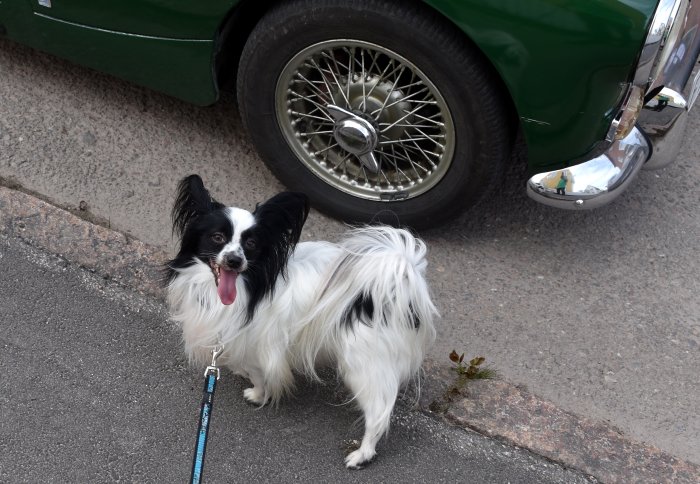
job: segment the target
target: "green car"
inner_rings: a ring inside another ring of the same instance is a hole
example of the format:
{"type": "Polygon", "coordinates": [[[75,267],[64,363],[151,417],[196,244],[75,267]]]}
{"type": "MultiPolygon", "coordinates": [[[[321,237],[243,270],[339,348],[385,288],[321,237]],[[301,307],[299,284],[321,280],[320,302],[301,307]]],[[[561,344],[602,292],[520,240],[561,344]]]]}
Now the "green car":
{"type": "Polygon", "coordinates": [[[534,200],[560,208],[585,209],[604,205],[624,191],[641,167],[661,168],[677,156],[688,113],[698,94],[697,64],[700,47],[700,5],[682,0],[208,0],[0,0],[0,35],[200,105],[214,104],[223,88],[236,90],[240,113],[263,160],[288,188],[308,194],[316,208],[350,222],[380,221],[423,228],[443,223],[473,204],[504,175],[517,134],[521,134],[527,149],[529,176],[525,189],[534,200]]]}

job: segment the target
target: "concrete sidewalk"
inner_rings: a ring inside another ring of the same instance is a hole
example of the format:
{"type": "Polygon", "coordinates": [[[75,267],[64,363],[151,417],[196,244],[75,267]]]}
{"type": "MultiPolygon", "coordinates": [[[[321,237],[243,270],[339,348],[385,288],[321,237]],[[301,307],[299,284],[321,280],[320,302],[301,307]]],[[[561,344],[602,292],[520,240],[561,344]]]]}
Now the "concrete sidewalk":
{"type": "MultiPolygon", "coordinates": [[[[10,235],[0,236],[0,318],[2,322],[0,373],[0,482],[185,482],[189,477],[203,377],[184,362],[178,336],[167,321],[162,302],[123,289],[110,280],[25,244],[10,235]]],[[[326,385],[301,386],[295,399],[286,402],[278,409],[254,407],[245,403],[241,395],[245,382],[224,371],[217,391],[204,475],[206,482],[491,482],[588,482],[592,479],[526,451],[437,421],[400,404],[393,420],[390,438],[380,444],[378,461],[363,471],[347,471],[342,464],[346,446],[361,434],[361,427],[352,424],[359,415],[344,403],[349,396],[332,380],[326,385]]]]}
{"type": "MultiPolygon", "coordinates": [[[[177,336],[167,324],[158,280],[165,253],[122,234],[88,222],[22,192],[0,187],[0,234],[2,238],[0,296],[6,302],[0,313],[5,329],[1,341],[6,350],[0,360],[5,375],[0,392],[4,399],[0,445],[8,462],[0,466],[0,481],[19,473],[31,482],[55,467],[67,477],[88,447],[119,469],[104,481],[125,475],[127,480],[150,480],[137,473],[155,467],[155,476],[184,475],[188,464],[193,429],[196,424],[201,378],[182,360],[177,336]],[[162,457],[177,455],[178,468],[162,457]]],[[[605,422],[582,418],[505,381],[481,381],[460,385],[450,367],[428,361],[418,413],[400,405],[390,441],[382,446],[382,455],[411,471],[409,479],[447,480],[466,475],[476,482],[572,480],[589,475],[605,482],[700,482],[700,467],[628,438],[605,422]],[[560,467],[545,466],[547,461],[459,429],[443,427],[428,414],[526,449],[540,456],[583,473],[567,475],[560,467]],[[542,475],[520,475],[521,464],[542,475]],[[500,469],[506,469],[514,475],[499,474],[500,469]]],[[[331,470],[343,478],[394,481],[394,466],[352,477],[342,470],[343,441],[347,443],[361,430],[348,430],[356,415],[342,405],[345,395],[336,386],[306,388],[278,411],[250,409],[239,397],[244,382],[229,375],[217,398],[217,417],[224,429],[246,429],[234,435],[226,433],[219,450],[226,472],[238,472],[238,453],[255,449],[255,456],[245,456],[247,477],[279,479],[251,463],[270,462],[275,451],[287,455],[281,478],[320,479],[319,469],[331,470]],[[250,421],[244,425],[238,419],[244,414],[250,421]]],[[[87,477],[104,470],[85,461],[87,477]]]]}

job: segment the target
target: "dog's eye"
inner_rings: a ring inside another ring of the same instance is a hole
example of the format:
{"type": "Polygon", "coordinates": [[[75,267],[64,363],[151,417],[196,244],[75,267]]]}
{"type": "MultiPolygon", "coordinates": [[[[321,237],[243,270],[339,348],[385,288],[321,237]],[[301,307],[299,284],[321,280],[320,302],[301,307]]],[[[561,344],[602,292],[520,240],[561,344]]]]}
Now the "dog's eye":
{"type": "Polygon", "coordinates": [[[254,250],[257,248],[257,244],[255,240],[251,238],[250,238],[246,240],[244,244],[246,249],[250,250],[254,250]]]}
{"type": "Polygon", "coordinates": [[[215,233],[211,235],[211,237],[212,241],[217,244],[224,244],[226,241],[225,236],[221,233],[215,233]]]}

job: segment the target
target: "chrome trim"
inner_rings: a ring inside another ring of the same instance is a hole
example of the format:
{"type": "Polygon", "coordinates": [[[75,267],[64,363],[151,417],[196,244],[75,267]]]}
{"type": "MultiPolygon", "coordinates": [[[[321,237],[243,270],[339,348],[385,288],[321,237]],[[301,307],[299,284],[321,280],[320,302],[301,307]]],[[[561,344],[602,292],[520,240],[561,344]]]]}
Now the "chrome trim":
{"type": "Polygon", "coordinates": [[[658,85],[657,81],[660,67],[666,63],[672,46],[676,43],[682,22],[676,20],[684,19],[689,8],[689,0],[660,0],[653,17],[639,56],[632,81],[626,84],[626,91],[619,109],[611,123],[605,138],[607,142],[625,137],[637,121],[643,103],[642,98],[658,85]]]}
{"type": "Polygon", "coordinates": [[[615,141],[604,154],[586,162],[562,169],[535,175],[527,182],[527,194],[536,201],[557,208],[568,209],[592,209],[609,203],[623,192],[644,164],[650,153],[650,145],[640,130],[635,127],[624,139],[615,141]],[[565,188],[556,188],[563,174],[565,178],[565,188]]]}
{"type": "Polygon", "coordinates": [[[635,74],[633,83],[638,86],[645,88],[652,86],[658,74],[658,67],[661,62],[664,48],[669,38],[680,11],[682,19],[688,7],[688,0],[661,0],[656,10],[642,50],[635,74]]]}
{"type": "Polygon", "coordinates": [[[634,127],[637,119],[644,104],[644,99],[645,93],[642,87],[636,86],[631,86],[627,95],[627,98],[623,104],[616,118],[617,126],[613,139],[618,140],[627,136],[634,127]]]}
{"type": "MultiPolygon", "coordinates": [[[[651,141],[653,149],[651,156],[643,168],[651,170],[663,168],[675,160],[680,150],[685,132],[687,121],[689,104],[684,97],[672,90],[665,88],[645,106],[640,116],[639,125],[651,141]]],[[[693,84],[697,87],[700,77],[696,76],[693,84]]]]}
{"type": "Polygon", "coordinates": [[[659,66],[655,87],[663,87],[643,108],[638,120],[638,125],[647,136],[653,148],[651,156],[644,169],[657,169],[665,167],[677,157],[684,137],[688,112],[693,105],[700,87],[700,67],[697,63],[700,52],[700,5],[691,4],[684,17],[678,17],[678,35],[663,48],[668,49],[664,56],[664,64],[659,66]]]}
{"type": "Polygon", "coordinates": [[[682,0],[680,11],[674,24],[671,28],[672,32],[663,46],[663,51],[659,53],[659,63],[656,67],[656,76],[650,86],[650,90],[662,86],[673,90],[679,93],[683,92],[696,62],[700,48],[700,36],[698,32],[700,25],[700,7],[697,3],[689,4],[687,0],[682,0]]]}
{"type": "Polygon", "coordinates": [[[687,109],[688,103],[683,96],[683,95],[669,88],[664,88],[646,104],[645,108],[657,111],[666,107],[669,107],[681,109],[687,109]]]}
{"type": "Polygon", "coordinates": [[[210,39],[198,39],[176,38],[154,36],[130,33],[117,31],[95,27],[60,19],[52,16],[37,12],[33,12],[35,16],[48,20],[72,26],[91,30],[102,33],[114,34],[122,36],[130,37],[153,40],[162,40],[180,42],[214,43],[214,40],[210,39]]]}

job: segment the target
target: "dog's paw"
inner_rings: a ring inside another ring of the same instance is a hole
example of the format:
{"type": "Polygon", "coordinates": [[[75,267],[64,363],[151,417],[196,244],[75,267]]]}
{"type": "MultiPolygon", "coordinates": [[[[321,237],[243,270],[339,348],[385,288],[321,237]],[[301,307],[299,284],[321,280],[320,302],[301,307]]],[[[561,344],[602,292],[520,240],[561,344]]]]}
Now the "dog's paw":
{"type": "Polygon", "coordinates": [[[265,391],[258,387],[253,387],[244,390],[243,393],[245,400],[253,404],[261,406],[265,404],[264,392],[265,391]]]}
{"type": "Polygon", "coordinates": [[[361,448],[350,453],[345,459],[345,464],[348,469],[357,470],[362,469],[371,463],[375,459],[376,455],[376,451],[368,451],[361,448]]]}

